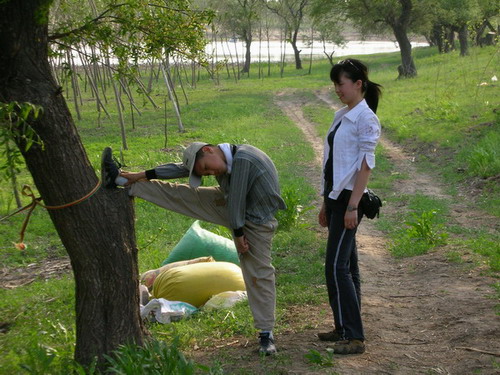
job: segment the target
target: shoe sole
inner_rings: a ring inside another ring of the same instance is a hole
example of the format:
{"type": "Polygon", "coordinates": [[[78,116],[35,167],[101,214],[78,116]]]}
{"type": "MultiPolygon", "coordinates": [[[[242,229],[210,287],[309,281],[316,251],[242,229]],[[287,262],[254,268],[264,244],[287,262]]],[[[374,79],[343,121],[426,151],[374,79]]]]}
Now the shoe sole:
{"type": "Polygon", "coordinates": [[[114,182],[109,180],[108,175],[106,172],[105,160],[110,159],[108,160],[112,160],[112,149],[109,147],[105,147],[101,155],[101,181],[102,185],[106,188],[114,188],[117,186],[114,182]]]}
{"type": "Polygon", "coordinates": [[[343,338],[339,336],[335,337],[329,337],[321,336],[319,333],[317,336],[320,341],[329,342],[335,342],[342,341],[343,339],[343,338]]]}

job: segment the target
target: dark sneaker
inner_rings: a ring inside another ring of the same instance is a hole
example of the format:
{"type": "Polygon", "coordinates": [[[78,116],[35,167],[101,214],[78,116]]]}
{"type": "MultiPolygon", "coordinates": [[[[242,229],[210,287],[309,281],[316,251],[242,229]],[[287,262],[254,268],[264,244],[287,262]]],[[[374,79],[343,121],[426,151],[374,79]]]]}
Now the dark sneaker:
{"type": "Polygon", "coordinates": [[[104,187],[108,189],[116,188],[117,186],[115,180],[118,176],[120,172],[121,164],[117,160],[113,158],[112,154],[112,150],[110,147],[106,147],[102,152],[101,161],[101,181],[104,187]]]}
{"type": "Polygon", "coordinates": [[[350,339],[350,340],[339,341],[334,344],[334,345],[330,347],[332,348],[334,353],[337,354],[360,354],[365,352],[365,345],[363,341],[354,339],[350,339]]]}
{"type": "Polygon", "coordinates": [[[322,341],[326,341],[335,342],[344,340],[343,336],[341,334],[334,330],[331,331],[318,333],[318,338],[322,341]]]}
{"type": "Polygon", "coordinates": [[[273,355],[277,353],[277,351],[276,347],[274,343],[274,339],[271,337],[270,333],[260,333],[259,336],[260,347],[259,350],[259,354],[269,356],[269,355],[273,355]]]}

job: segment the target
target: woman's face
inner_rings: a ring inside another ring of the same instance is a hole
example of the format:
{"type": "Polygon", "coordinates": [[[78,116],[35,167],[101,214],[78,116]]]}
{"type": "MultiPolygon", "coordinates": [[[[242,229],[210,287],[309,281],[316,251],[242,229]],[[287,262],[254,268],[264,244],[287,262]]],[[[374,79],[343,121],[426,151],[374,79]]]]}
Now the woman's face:
{"type": "Polygon", "coordinates": [[[335,91],[339,99],[350,108],[352,108],[356,105],[363,99],[362,86],[362,81],[360,80],[354,82],[348,77],[344,74],[341,74],[339,78],[339,82],[334,82],[335,87],[335,91]]]}

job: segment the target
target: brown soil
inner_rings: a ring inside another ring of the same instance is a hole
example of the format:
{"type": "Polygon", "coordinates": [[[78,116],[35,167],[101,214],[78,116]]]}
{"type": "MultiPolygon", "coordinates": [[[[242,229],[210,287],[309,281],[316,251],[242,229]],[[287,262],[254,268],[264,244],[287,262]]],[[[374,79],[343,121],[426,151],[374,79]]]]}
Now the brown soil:
{"type": "MultiPolygon", "coordinates": [[[[373,221],[364,220],[358,232],[363,298],[363,313],[367,350],[363,355],[334,356],[334,367],[316,366],[306,361],[304,355],[316,350],[326,358],[328,344],[319,341],[315,334],[331,329],[333,322],[329,306],[325,303],[319,306],[297,306],[289,309],[282,318],[293,328],[276,336],[279,355],[262,359],[256,354],[256,342],[240,337],[221,340],[214,348],[194,350],[191,354],[197,362],[211,364],[217,358],[222,360],[226,374],[468,374],[500,374],[500,317],[495,314],[495,306],[498,302],[491,286],[496,280],[483,274],[481,268],[472,263],[453,263],[446,259],[446,248],[441,248],[434,252],[413,258],[395,259],[388,254],[385,235],[376,229],[373,221]]],[[[448,197],[443,186],[436,177],[422,173],[413,165],[414,158],[386,139],[381,139],[397,171],[402,171],[411,178],[398,181],[394,188],[395,195],[420,193],[442,198],[448,197]]],[[[290,90],[277,94],[276,103],[302,130],[316,153],[315,168],[310,169],[309,181],[320,181],[319,174],[322,157],[323,140],[317,133],[315,127],[305,117],[301,109],[308,102],[290,90]]],[[[17,270],[1,270],[0,275],[0,287],[9,288],[24,285],[40,277],[54,277],[70,270],[69,260],[59,259],[17,270]]],[[[463,201],[453,204],[452,209],[459,224],[470,228],[485,227],[498,232],[498,220],[471,210],[463,201]]],[[[339,106],[327,89],[316,93],[317,100],[334,108],[339,106]]],[[[386,203],[382,209],[388,215],[406,207],[392,207],[386,203]]],[[[318,229],[318,235],[326,237],[326,230],[318,229]]]]}
{"type": "MultiPolygon", "coordinates": [[[[471,263],[461,264],[450,262],[445,256],[447,249],[443,248],[431,253],[413,258],[395,259],[388,253],[385,235],[376,229],[373,221],[364,220],[358,231],[363,298],[363,314],[367,350],[363,355],[334,356],[334,367],[314,366],[303,357],[314,349],[327,358],[327,344],[319,341],[315,335],[319,332],[330,330],[333,324],[330,309],[326,302],[319,306],[298,306],[289,309],[284,318],[293,328],[288,332],[282,332],[275,338],[280,354],[273,358],[260,359],[256,352],[256,342],[236,337],[232,340],[225,340],[211,350],[197,350],[195,359],[209,364],[216,358],[222,359],[227,374],[487,374],[500,374],[500,319],[495,313],[495,306],[498,302],[491,286],[496,280],[482,274],[481,269],[471,263]]],[[[441,198],[449,198],[444,187],[435,177],[419,172],[414,164],[414,157],[406,154],[396,145],[383,137],[381,141],[396,169],[412,177],[396,182],[394,195],[419,193],[441,198]]],[[[315,151],[315,168],[310,169],[309,181],[320,181],[319,174],[322,157],[323,140],[303,114],[302,108],[308,101],[291,91],[278,93],[275,102],[303,132],[315,151]]],[[[470,210],[466,205],[458,203],[451,206],[461,225],[470,227],[485,226],[498,231],[498,220],[470,210]]],[[[337,109],[339,105],[327,89],[316,92],[317,100],[337,109]]],[[[385,205],[382,210],[388,215],[403,208],[385,205]]],[[[318,229],[319,235],[326,236],[326,231],[318,229]]]]}
{"type": "Polygon", "coordinates": [[[11,289],[30,284],[31,283],[36,280],[40,280],[58,277],[66,274],[71,271],[70,259],[66,257],[64,258],[59,258],[47,259],[39,263],[32,263],[26,266],[13,269],[5,267],[0,270],[0,288],[11,289]]]}

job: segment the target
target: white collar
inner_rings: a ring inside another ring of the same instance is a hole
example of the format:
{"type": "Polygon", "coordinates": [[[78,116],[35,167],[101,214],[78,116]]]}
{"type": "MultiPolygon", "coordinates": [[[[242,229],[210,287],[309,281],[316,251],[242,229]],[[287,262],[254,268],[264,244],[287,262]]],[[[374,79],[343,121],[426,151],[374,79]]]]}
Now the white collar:
{"type": "Polygon", "coordinates": [[[228,143],[220,143],[222,144],[218,144],[218,146],[222,151],[223,152],[226,159],[227,169],[227,173],[229,174],[231,173],[233,158],[231,149],[231,145],[228,143]]]}
{"type": "Polygon", "coordinates": [[[355,122],[360,113],[368,107],[368,106],[365,99],[362,99],[358,104],[351,109],[349,110],[345,113],[345,117],[349,119],[350,121],[355,122]]]}

